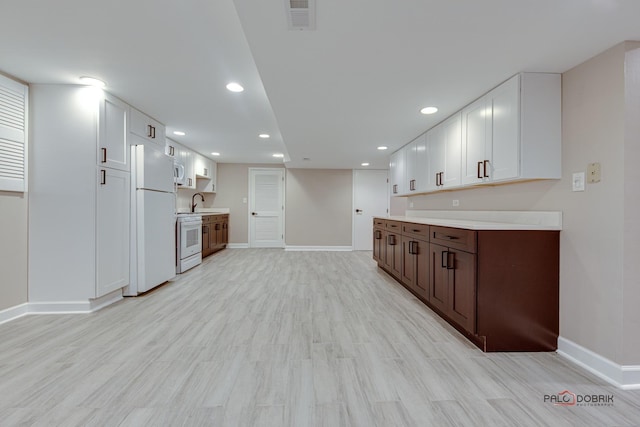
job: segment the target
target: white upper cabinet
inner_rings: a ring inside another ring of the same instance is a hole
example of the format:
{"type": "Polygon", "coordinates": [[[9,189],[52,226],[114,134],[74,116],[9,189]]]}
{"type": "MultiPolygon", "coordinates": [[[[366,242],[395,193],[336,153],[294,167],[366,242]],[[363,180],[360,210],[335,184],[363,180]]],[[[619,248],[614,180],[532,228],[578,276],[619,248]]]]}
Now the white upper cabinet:
{"type": "MultiPolygon", "coordinates": [[[[166,135],[165,126],[143,113],[134,108],[130,108],[130,120],[129,129],[130,133],[145,140],[164,146],[167,143],[165,139],[166,135]]],[[[130,145],[138,145],[133,143],[130,145]]]]}
{"type": "Polygon", "coordinates": [[[404,184],[405,180],[405,149],[404,147],[390,155],[390,175],[391,179],[390,186],[390,192],[392,196],[405,195],[405,188],[404,184]]]}
{"type": "Polygon", "coordinates": [[[103,167],[116,169],[126,171],[130,171],[130,151],[127,139],[127,119],[128,105],[109,94],[105,93],[104,98],[99,102],[98,115],[99,130],[98,139],[98,155],[97,164],[103,167]]]}
{"type": "Polygon", "coordinates": [[[406,194],[418,193],[426,191],[427,186],[428,168],[428,163],[426,141],[426,135],[422,134],[406,146],[404,150],[405,160],[405,166],[406,170],[404,178],[404,189],[406,194]]]}
{"type": "Polygon", "coordinates": [[[523,73],[513,77],[467,107],[462,112],[463,124],[462,183],[468,185],[489,182],[501,182],[517,180],[561,178],[561,78],[559,74],[536,73],[523,73]]]}
{"type": "Polygon", "coordinates": [[[459,186],[461,181],[460,175],[461,171],[460,161],[461,139],[461,113],[456,113],[445,121],[441,123],[427,132],[427,145],[429,161],[429,174],[427,186],[427,191],[433,191],[445,189],[450,189],[459,186]]]}

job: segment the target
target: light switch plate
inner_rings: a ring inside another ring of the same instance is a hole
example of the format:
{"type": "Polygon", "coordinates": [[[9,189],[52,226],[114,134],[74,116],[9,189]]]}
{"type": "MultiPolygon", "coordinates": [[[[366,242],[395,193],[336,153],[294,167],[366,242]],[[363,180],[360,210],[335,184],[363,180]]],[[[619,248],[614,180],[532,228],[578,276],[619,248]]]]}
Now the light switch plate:
{"type": "Polygon", "coordinates": [[[585,191],[585,173],[583,172],[579,172],[577,173],[573,173],[572,180],[572,191],[576,192],[585,191]]]}
{"type": "Polygon", "coordinates": [[[595,183],[600,182],[601,178],[601,167],[599,162],[595,162],[597,163],[591,163],[588,165],[587,172],[587,182],[590,183],[595,183]]]}

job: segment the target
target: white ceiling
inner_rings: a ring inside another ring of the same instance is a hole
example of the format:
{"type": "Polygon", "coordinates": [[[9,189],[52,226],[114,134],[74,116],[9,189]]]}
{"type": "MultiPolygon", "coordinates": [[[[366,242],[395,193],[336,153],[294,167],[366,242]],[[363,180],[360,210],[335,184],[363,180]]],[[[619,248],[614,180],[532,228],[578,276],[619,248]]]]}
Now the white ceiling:
{"type": "Polygon", "coordinates": [[[288,167],[359,168],[361,162],[369,162],[372,168],[387,168],[388,154],[502,81],[520,71],[563,72],[623,40],[640,40],[640,0],[317,0],[316,31],[287,31],[285,0],[106,0],[3,0],[0,9],[0,70],[30,83],[77,83],[78,76],[91,75],[107,81],[107,90],[167,125],[168,134],[181,129],[188,135],[171,137],[203,154],[221,152],[219,162],[277,163],[273,153],[285,153],[288,167]],[[236,80],[246,88],[242,94],[227,92],[225,84],[236,80]],[[426,105],[437,105],[441,111],[431,117],[417,112],[426,105]],[[273,136],[265,142],[257,137],[263,131],[273,136]],[[386,153],[375,150],[378,145],[390,146],[386,153]]]}

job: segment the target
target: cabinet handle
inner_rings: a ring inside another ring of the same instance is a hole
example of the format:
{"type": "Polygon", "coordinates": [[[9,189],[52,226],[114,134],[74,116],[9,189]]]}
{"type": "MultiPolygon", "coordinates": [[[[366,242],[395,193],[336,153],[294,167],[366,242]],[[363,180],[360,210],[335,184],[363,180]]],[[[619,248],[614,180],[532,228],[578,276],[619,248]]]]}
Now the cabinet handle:
{"type": "Polygon", "coordinates": [[[148,129],[147,137],[152,138],[153,138],[153,131],[152,133],[153,126],[149,125],[147,125],[148,129]]]}
{"type": "Polygon", "coordinates": [[[441,254],[441,267],[444,268],[448,268],[448,251],[443,251],[441,254]],[[447,257],[447,259],[445,262],[445,257],[447,257]]]}
{"type": "Polygon", "coordinates": [[[228,228],[228,224],[227,223],[223,223],[223,229],[227,229],[228,228]]]}
{"type": "Polygon", "coordinates": [[[203,226],[202,230],[203,234],[206,233],[210,232],[209,231],[209,227],[207,226],[203,226]]]}
{"type": "Polygon", "coordinates": [[[396,242],[395,235],[389,235],[387,239],[387,243],[392,246],[396,245],[396,242]]]}
{"type": "Polygon", "coordinates": [[[152,127],[153,131],[153,135],[152,138],[155,139],[156,137],[156,128],[154,127],[152,127]]]}
{"type": "Polygon", "coordinates": [[[484,164],[483,168],[484,170],[484,174],[483,174],[485,178],[487,178],[490,176],[487,173],[487,171],[489,160],[484,160],[484,164]]]}
{"type": "Polygon", "coordinates": [[[447,252],[447,269],[450,270],[455,268],[455,253],[449,252],[447,252]]]}
{"type": "Polygon", "coordinates": [[[106,183],[106,170],[102,169],[101,168],[100,175],[101,173],[100,183],[101,185],[105,185],[106,183]]]}
{"type": "Polygon", "coordinates": [[[215,229],[216,231],[220,230],[220,224],[218,223],[216,224],[215,225],[215,229]]]}
{"type": "Polygon", "coordinates": [[[170,155],[173,156],[174,156],[174,148],[175,147],[171,146],[169,148],[170,155]]]}
{"type": "Polygon", "coordinates": [[[206,168],[204,168],[204,176],[208,176],[208,169],[206,168]]]}
{"type": "Polygon", "coordinates": [[[477,163],[477,178],[482,179],[483,177],[481,173],[481,165],[484,163],[481,161],[477,163]]]}
{"type": "Polygon", "coordinates": [[[415,180],[410,180],[410,191],[415,191],[415,180]]]}
{"type": "Polygon", "coordinates": [[[398,190],[397,192],[397,185],[394,184],[393,187],[393,193],[396,194],[397,194],[398,190]]]}
{"type": "Polygon", "coordinates": [[[374,234],[375,239],[381,239],[381,232],[382,231],[376,230],[374,234]]]}
{"type": "Polygon", "coordinates": [[[103,148],[105,147],[101,148],[102,156],[101,162],[104,163],[108,162],[107,161],[107,148],[103,148]]]}
{"type": "Polygon", "coordinates": [[[189,178],[189,186],[192,186],[192,178],[189,178]]]}
{"type": "Polygon", "coordinates": [[[409,253],[413,255],[417,255],[418,253],[416,249],[416,246],[418,242],[414,241],[410,241],[409,244],[409,253]]]}

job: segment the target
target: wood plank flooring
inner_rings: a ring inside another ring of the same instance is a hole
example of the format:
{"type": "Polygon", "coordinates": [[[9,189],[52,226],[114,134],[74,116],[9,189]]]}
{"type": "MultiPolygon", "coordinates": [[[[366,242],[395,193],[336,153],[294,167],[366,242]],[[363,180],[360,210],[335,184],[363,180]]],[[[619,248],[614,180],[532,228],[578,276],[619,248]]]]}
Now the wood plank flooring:
{"type": "Polygon", "coordinates": [[[0,426],[331,426],[640,426],[640,391],[620,391],[551,353],[482,353],[376,266],[369,252],[285,252],[281,250],[227,250],[210,257],[200,266],[144,296],[125,300],[92,314],[27,316],[0,326],[0,426]],[[543,402],[543,396],[567,390],[582,394],[614,394],[613,407],[562,407],[543,402]]]}

